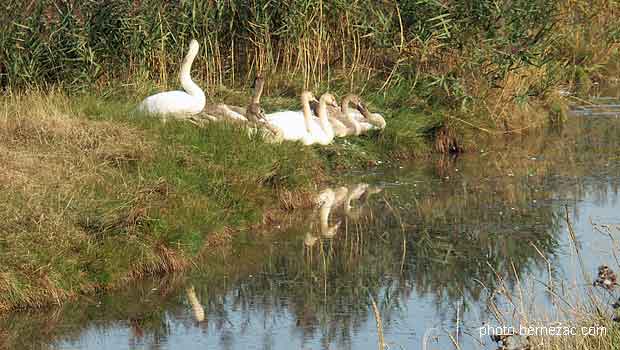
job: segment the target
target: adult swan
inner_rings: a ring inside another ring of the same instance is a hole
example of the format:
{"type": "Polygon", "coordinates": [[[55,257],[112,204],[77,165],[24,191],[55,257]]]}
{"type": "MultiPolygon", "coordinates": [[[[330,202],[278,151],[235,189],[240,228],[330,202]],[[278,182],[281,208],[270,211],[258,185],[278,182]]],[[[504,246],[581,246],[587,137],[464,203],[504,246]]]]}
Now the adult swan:
{"type": "Polygon", "coordinates": [[[199,50],[199,45],[197,41],[192,39],[189,46],[189,50],[182,63],[179,75],[182,87],[186,91],[169,91],[156,94],[148,97],[142,101],[138,107],[140,111],[152,114],[194,115],[199,113],[203,110],[206,101],[204,93],[200,87],[192,81],[190,74],[192,64],[199,50]]]}

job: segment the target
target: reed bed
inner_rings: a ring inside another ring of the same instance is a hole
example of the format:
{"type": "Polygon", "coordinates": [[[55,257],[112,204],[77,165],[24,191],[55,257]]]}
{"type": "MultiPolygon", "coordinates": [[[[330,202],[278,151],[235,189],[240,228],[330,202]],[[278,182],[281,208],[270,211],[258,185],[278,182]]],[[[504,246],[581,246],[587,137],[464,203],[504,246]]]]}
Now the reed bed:
{"type": "Polygon", "coordinates": [[[190,38],[197,38],[203,48],[196,64],[195,76],[212,94],[223,86],[236,88],[250,81],[257,71],[268,76],[266,94],[297,95],[301,88],[340,88],[383,95],[385,107],[412,107],[416,105],[445,108],[444,124],[470,128],[462,119],[485,130],[509,132],[540,123],[531,114],[557,103],[556,87],[577,81],[581,87],[603,76],[602,66],[618,58],[618,3],[612,0],[580,1],[529,0],[490,2],[433,1],[429,0],[374,1],[368,0],[343,1],[301,0],[285,3],[269,0],[235,1],[208,1],[114,0],[103,2],[60,0],[31,1],[7,0],[0,21],[4,28],[0,36],[0,86],[6,89],[61,85],[70,90],[122,95],[128,88],[135,95],[142,96],[156,86],[175,86],[178,63],[190,38]]]}

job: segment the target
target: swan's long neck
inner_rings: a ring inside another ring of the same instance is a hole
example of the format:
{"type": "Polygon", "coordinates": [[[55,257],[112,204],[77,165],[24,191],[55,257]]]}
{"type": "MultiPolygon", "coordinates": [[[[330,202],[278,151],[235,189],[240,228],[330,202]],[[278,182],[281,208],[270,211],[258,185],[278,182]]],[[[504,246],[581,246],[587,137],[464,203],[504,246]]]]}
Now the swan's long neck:
{"type": "Polygon", "coordinates": [[[352,96],[348,95],[344,97],[341,102],[341,109],[344,114],[348,108],[351,101],[351,97],[352,96]]]}
{"type": "Polygon", "coordinates": [[[179,75],[182,87],[188,94],[200,100],[201,101],[205,101],[205,95],[201,88],[197,84],[193,82],[190,75],[192,64],[197,54],[198,50],[190,50],[183,61],[179,75]]]}
{"type": "Polygon", "coordinates": [[[308,99],[306,96],[302,95],[302,109],[304,117],[304,121],[307,133],[311,133],[311,126],[312,114],[308,99]]]}
{"type": "Polygon", "coordinates": [[[370,113],[365,107],[360,107],[362,108],[358,108],[358,109],[363,116],[373,125],[379,128],[380,129],[384,129],[386,125],[386,123],[385,119],[378,114],[374,113],[370,113]]]}
{"type": "Polygon", "coordinates": [[[261,103],[260,102],[260,98],[262,94],[263,90],[263,82],[262,80],[258,80],[255,87],[253,96],[252,97],[252,103],[257,104],[261,103]]]}
{"type": "Polygon", "coordinates": [[[330,141],[334,138],[335,134],[334,133],[333,128],[329,122],[328,117],[327,105],[323,96],[320,100],[319,107],[319,122],[322,129],[328,137],[330,141]]]}
{"type": "Polygon", "coordinates": [[[360,135],[361,133],[361,126],[359,122],[353,117],[349,106],[351,101],[351,96],[345,96],[346,97],[342,100],[341,109],[343,114],[344,112],[345,117],[349,123],[353,126],[355,135],[360,135]]]}
{"type": "Polygon", "coordinates": [[[329,217],[333,206],[336,200],[335,193],[332,189],[328,188],[321,193],[321,197],[323,201],[320,207],[320,214],[319,212],[321,234],[327,234],[330,229],[329,226],[329,217]]]}

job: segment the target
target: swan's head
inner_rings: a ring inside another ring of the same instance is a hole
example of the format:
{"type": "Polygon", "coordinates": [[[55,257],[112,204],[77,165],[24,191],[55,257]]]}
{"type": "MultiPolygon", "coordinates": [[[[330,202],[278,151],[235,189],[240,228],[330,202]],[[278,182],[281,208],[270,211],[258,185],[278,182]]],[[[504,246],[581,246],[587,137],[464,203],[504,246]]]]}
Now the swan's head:
{"type": "Polygon", "coordinates": [[[380,129],[384,129],[386,127],[386,123],[385,119],[381,114],[377,113],[373,113],[373,118],[377,124],[380,129]]]}
{"type": "Polygon", "coordinates": [[[320,101],[320,102],[324,103],[333,107],[337,108],[339,107],[334,96],[332,94],[328,93],[325,93],[321,96],[320,101]]]}
{"type": "Polygon", "coordinates": [[[258,90],[258,89],[262,89],[262,88],[264,84],[264,79],[259,75],[258,74],[255,78],[253,83],[251,87],[258,90]]]}
{"type": "Polygon", "coordinates": [[[303,91],[301,94],[301,98],[304,103],[312,101],[318,102],[318,101],[312,92],[308,91],[303,91]]]}
{"type": "Polygon", "coordinates": [[[360,103],[357,107],[357,108],[361,114],[373,124],[377,126],[379,129],[383,129],[386,127],[386,123],[385,119],[381,114],[377,113],[370,113],[367,108],[362,104],[364,103],[360,103]]]}
{"type": "Polygon", "coordinates": [[[192,39],[189,46],[189,50],[188,55],[194,56],[197,55],[197,54],[199,50],[199,44],[197,40],[193,39],[192,39]]]}
{"type": "Polygon", "coordinates": [[[358,95],[354,94],[348,94],[343,98],[343,102],[353,103],[356,107],[357,108],[359,108],[361,106],[363,107],[362,101],[360,97],[358,95]]]}

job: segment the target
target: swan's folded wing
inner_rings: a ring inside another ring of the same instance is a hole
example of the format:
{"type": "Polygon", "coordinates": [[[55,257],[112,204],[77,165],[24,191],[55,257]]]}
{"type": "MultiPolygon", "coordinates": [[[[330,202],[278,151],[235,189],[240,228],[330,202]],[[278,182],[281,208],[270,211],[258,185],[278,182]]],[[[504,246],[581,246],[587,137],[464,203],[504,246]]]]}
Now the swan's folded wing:
{"type": "Polygon", "coordinates": [[[265,121],[270,125],[280,130],[284,140],[290,140],[292,141],[301,140],[307,133],[302,112],[292,111],[284,111],[282,112],[278,112],[265,115],[265,121]]]}
{"type": "Polygon", "coordinates": [[[196,98],[182,91],[170,91],[156,94],[148,97],[142,101],[139,107],[141,111],[152,114],[186,114],[191,115],[200,113],[203,107],[196,98]]]}

